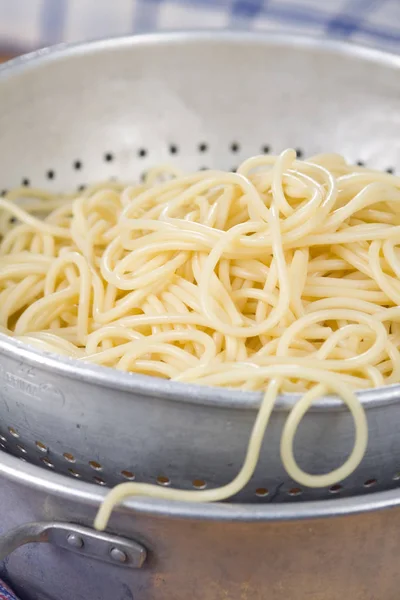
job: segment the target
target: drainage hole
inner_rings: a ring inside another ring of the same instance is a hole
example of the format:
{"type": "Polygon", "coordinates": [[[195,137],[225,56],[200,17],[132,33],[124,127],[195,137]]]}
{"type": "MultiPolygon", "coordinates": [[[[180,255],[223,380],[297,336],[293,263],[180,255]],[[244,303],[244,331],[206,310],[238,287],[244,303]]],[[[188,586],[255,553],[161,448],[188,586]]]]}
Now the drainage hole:
{"type": "Polygon", "coordinates": [[[81,477],[80,473],[79,473],[73,469],[71,468],[69,468],[68,471],[73,477],[77,478],[81,478],[81,477]]]}
{"type": "Polygon", "coordinates": [[[63,456],[67,462],[74,463],[76,462],[75,456],[67,452],[63,454],[63,456]]]}
{"type": "Polygon", "coordinates": [[[38,450],[40,450],[42,452],[47,452],[48,450],[47,446],[43,443],[40,441],[36,441],[35,444],[38,450]]]}
{"type": "Polygon", "coordinates": [[[377,483],[377,479],[373,478],[369,479],[364,482],[364,487],[370,488],[371,487],[375,486],[377,483]]]}
{"type": "Polygon", "coordinates": [[[207,485],[205,481],[201,479],[194,479],[192,482],[193,487],[198,490],[205,489],[207,485]]]}
{"type": "Polygon", "coordinates": [[[257,497],[265,497],[269,495],[269,491],[267,488],[259,487],[261,488],[257,488],[255,493],[257,497]]]}
{"type": "Polygon", "coordinates": [[[121,475],[126,479],[131,481],[135,479],[135,475],[134,473],[127,470],[123,470],[122,472],[121,470],[121,475]]]}
{"type": "Polygon", "coordinates": [[[102,465],[99,463],[95,461],[89,461],[89,465],[95,470],[97,471],[101,471],[102,469],[102,465]]]}
{"type": "Polygon", "coordinates": [[[170,479],[168,477],[162,476],[158,476],[157,479],[157,483],[160,485],[165,486],[169,486],[171,483],[170,479]]]}
{"type": "Polygon", "coordinates": [[[298,487],[293,487],[295,488],[291,488],[288,492],[288,496],[289,495],[293,497],[298,496],[302,494],[302,489],[298,487]]]}
{"type": "Polygon", "coordinates": [[[98,484],[105,487],[106,483],[102,478],[96,476],[95,478],[94,476],[94,481],[98,484]]]}
{"type": "Polygon", "coordinates": [[[334,484],[329,488],[329,492],[333,494],[339,493],[343,488],[344,487],[340,484],[334,484]]]}

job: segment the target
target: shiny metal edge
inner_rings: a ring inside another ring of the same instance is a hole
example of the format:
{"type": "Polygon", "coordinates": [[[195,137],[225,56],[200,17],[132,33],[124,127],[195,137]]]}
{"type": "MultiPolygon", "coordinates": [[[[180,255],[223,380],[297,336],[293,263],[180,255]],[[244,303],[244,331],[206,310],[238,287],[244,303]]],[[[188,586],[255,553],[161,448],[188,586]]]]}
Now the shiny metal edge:
{"type": "MultiPolygon", "coordinates": [[[[145,375],[122,372],[112,368],[89,364],[75,359],[34,349],[21,342],[0,333],[0,359],[2,354],[11,357],[22,364],[46,370],[79,381],[96,384],[115,390],[120,390],[168,400],[177,402],[227,408],[258,410],[263,396],[262,392],[251,392],[170,381],[145,375]]],[[[358,397],[366,409],[393,404],[400,402],[400,384],[393,385],[357,392],[358,397]]],[[[332,396],[323,397],[308,410],[312,412],[317,412],[322,410],[347,411],[347,407],[338,399],[332,396]]],[[[286,394],[278,397],[274,410],[287,412],[293,406],[301,394],[286,394]]]]}
{"type": "Polygon", "coordinates": [[[400,55],[370,46],[357,44],[334,39],[327,39],[315,36],[306,36],[293,33],[283,29],[276,32],[258,32],[242,30],[229,30],[202,29],[198,30],[182,30],[139,34],[96,39],[83,42],[62,43],[52,46],[42,48],[20,56],[5,63],[0,68],[0,78],[7,77],[49,61],[61,59],[67,56],[83,54],[89,52],[93,53],[105,50],[142,46],[181,44],[191,44],[212,42],[263,45],[285,45],[301,48],[318,49],[319,51],[339,54],[400,68],[400,55]]]}
{"type": "MultiPolygon", "coordinates": [[[[210,521],[240,521],[244,522],[265,521],[287,521],[344,516],[392,508],[400,507],[400,488],[389,491],[370,493],[350,498],[277,504],[271,503],[257,505],[251,504],[179,502],[154,499],[130,499],[114,509],[116,512],[135,513],[151,516],[210,521]]],[[[96,510],[104,499],[108,490],[95,485],[74,480],[70,478],[21,461],[17,458],[0,450],[0,476],[17,483],[70,501],[79,502],[91,506],[96,510]]]]}
{"type": "MultiPolygon", "coordinates": [[[[69,57],[115,49],[158,45],[208,43],[228,43],[273,46],[285,45],[345,56],[400,69],[400,56],[374,48],[345,42],[297,35],[283,32],[269,33],[242,31],[197,30],[153,33],[96,40],[82,43],[62,44],[38,50],[9,61],[0,67],[0,85],[4,81],[51,62],[62,60],[69,57]]],[[[0,352],[35,367],[45,369],[76,380],[96,383],[108,388],[133,392],[174,401],[220,407],[230,407],[240,409],[258,409],[262,398],[262,393],[246,392],[184,383],[160,381],[153,377],[119,372],[109,368],[86,364],[80,361],[50,353],[41,352],[0,333],[0,352]]],[[[366,409],[400,402],[400,384],[363,391],[357,394],[366,409]]],[[[339,400],[333,397],[325,397],[311,407],[310,411],[331,410],[347,410],[339,400]]],[[[278,398],[275,409],[286,411],[296,402],[299,395],[283,395],[278,398]]]]}

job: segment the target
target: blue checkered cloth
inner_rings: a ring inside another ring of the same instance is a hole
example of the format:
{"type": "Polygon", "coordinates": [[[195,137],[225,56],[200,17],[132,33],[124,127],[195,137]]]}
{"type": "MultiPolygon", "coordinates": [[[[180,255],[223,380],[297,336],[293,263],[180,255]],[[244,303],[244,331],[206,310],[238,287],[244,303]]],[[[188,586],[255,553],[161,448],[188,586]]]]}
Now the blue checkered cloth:
{"type": "Polygon", "coordinates": [[[251,29],[261,31],[282,29],[319,36],[340,38],[400,52],[400,0],[111,0],[0,0],[0,52],[19,52],[63,41],[75,41],[154,30],[209,28],[251,29]]]}
{"type": "Polygon", "coordinates": [[[4,583],[0,581],[0,600],[18,600],[17,598],[11,590],[4,583]]]}

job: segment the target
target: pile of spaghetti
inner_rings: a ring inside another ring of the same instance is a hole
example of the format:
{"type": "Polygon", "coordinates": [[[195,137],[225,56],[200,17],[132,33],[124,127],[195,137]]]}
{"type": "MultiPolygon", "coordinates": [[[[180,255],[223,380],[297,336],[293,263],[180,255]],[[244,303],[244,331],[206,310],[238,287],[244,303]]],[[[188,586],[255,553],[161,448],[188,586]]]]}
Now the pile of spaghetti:
{"type": "Polygon", "coordinates": [[[348,165],[339,155],[325,154],[300,162],[293,150],[287,150],[277,157],[257,156],[245,161],[236,172],[203,171],[188,175],[161,168],[150,171],[142,185],[127,186],[107,182],[72,196],[53,195],[33,189],[16,189],[0,200],[0,331],[41,349],[117,369],[185,382],[266,391],[253,431],[243,468],[233,482],[216,490],[190,491],[167,489],[141,483],[126,483],[111,492],[96,522],[102,528],[114,503],[131,494],[209,501],[224,499],[241,489],[252,476],[268,420],[278,392],[299,392],[303,394],[288,416],[281,443],[282,460],[290,476],[306,486],[328,486],[348,476],[359,464],[367,445],[367,425],[363,408],[353,391],[400,382],[400,177],[348,165]],[[328,475],[312,475],[300,470],[293,455],[293,437],[304,414],[316,399],[328,393],[336,393],[350,409],[355,423],[355,445],[346,463],[328,475]]]}

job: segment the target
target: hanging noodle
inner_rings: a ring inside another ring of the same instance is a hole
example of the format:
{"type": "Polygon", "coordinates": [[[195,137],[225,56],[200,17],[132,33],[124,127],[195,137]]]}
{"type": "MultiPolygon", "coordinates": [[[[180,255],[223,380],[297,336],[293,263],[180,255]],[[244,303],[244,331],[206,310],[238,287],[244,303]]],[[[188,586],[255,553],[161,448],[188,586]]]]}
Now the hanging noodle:
{"type": "Polygon", "coordinates": [[[251,390],[266,390],[253,430],[242,469],[232,482],[220,488],[200,491],[173,490],[142,483],[123,483],[109,493],[97,517],[96,526],[104,529],[113,506],[131,494],[207,503],[226,499],[244,487],[254,473],[266,427],[278,393],[303,392],[287,418],[281,441],[281,457],[288,474],[299,483],[309,487],[330,486],[354,472],[365,452],[368,432],[364,409],[353,391],[400,382],[400,177],[347,165],[340,155],[322,155],[300,162],[292,149],[276,157],[258,156],[245,161],[236,172],[202,171],[188,176],[163,168],[151,171],[142,185],[127,186],[111,183],[94,186],[75,197],[54,195],[37,190],[17,189],[0,200],[0,331],[39,348],[96,364],[178,381],[251,390]],[[354,447],[345,464],[329,474],[315,475],[301,471],[293,455],[293,440],[301,420],[313,401],[328,393],[337,394],[351,411],[355,427],[354,447]]]}

